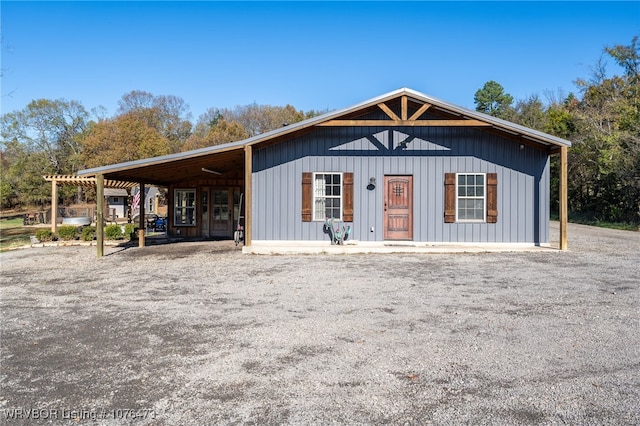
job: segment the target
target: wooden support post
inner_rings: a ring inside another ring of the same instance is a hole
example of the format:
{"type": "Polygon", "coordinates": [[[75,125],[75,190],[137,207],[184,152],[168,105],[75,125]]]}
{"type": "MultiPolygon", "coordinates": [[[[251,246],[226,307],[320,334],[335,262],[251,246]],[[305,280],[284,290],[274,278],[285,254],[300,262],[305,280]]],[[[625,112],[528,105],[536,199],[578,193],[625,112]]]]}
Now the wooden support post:
{"type": "Polygon", "coordinates": [[[245,188],[244,190],[245,214],[244,237],[244,246],[251,246],[252,238],[252,145],[245,145],[245,180],[244,184],[245,188]]]}
{"type": "Polygon", "coordinates": [[[138,231],[139,247],[145,247],[145,231],[146,227],[145,210],[145,203],[146,205],[144,183],[141,182],[140,185],[139,217],[139,227],[138,231]]]}
{"type": "Polygon", "coordinates": [[[97,256],[102,257],[104,253],[104,175],[100,174],[96,174],[96,199],[97,203],[96,216],[96,229],[97,251],[97,256]]]}
{"type": "Polygon", "coordinates": [[[560,234],[559,239],[559,246],[560,250],[567,250],[568,246],[567,235],[568,213],[568,197],[567,184],[568,180],[567,175],[567,170],[568,148],[564,146],[560,148],[560,170],[559,193],[559,211],[560,221],[559,230],[560,234]]]}
{"type": "Polygon", "coordinates": [[[52,181],[51,204],[51,230],[54,235],[57,231],[57,225],[58,203],[57,186],[57,182],[54,178],[52,181]]]}

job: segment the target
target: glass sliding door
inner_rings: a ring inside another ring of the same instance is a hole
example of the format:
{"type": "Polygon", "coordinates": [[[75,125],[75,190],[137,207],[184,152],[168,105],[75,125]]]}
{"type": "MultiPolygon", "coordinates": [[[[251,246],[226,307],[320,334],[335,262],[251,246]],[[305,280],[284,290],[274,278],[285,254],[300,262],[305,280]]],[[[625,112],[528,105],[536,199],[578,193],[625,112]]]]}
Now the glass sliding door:
{"type": "Polygon", "coordinates": [[[214,189],[212,192],[212,206],[211,210],[212,236],[225,237],[232,237],[232,224],[233,220],[232,215],[230,192],[229,190],[222,190],[214,189]]]}

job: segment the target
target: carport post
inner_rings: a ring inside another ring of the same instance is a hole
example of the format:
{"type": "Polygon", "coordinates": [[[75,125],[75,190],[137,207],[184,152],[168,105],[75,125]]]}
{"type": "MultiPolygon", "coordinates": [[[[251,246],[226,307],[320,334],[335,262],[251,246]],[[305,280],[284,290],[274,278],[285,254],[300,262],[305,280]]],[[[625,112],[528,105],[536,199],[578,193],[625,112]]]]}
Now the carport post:
{"type": "Polygon", "coordinates": [[[51,231],[54,235],[57,230],[57,220],[58,207],[57,184],[57,180],[52,178],[51,205],[51,231]]]}
{"type": "Polygon", "coordinates": [[[96,229],[97,251],[97,256],[102,257],[104,253],[103,247],[104,237],[104,220],[103,216],[104,200],[104,176],[101,174],[96,174],[96,200],[97,204],[96,213],[96,229]]]}
{"type": "Polygon", "coordinates": [[[144,183],[140,182],[139,195],[140,193],[139,210],[139,227],[138,231],[139,247],[145,247],[145,229],[146,225],[145,216],[145,194],[144,183]]]}
{"type": "Polygon", "coordinates": [[[251,246],[252,238],[252,145],[245,145],[245,181],[244,183],[245,187],[244,191],[245,209],[244,246],[251,246]]]}
{"type": "Polygon", "coordinates": [[[564,146],[560,148],[560,170],[559,193],[559,213],[560,219],[559,230],[560,235],[559,238],[559,250],[567,250],[568,246],[567,237],[568,209],[567,172],[568,148],[564,146]]]}

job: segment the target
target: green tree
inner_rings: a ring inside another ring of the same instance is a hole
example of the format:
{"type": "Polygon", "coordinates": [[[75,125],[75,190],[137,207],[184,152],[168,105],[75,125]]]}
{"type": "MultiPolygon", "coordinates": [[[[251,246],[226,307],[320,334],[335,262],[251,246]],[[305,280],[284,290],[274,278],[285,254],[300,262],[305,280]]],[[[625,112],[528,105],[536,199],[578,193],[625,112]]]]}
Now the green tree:
{"type": "Polygon", "coordinates": [[[499,118],[507,119],[514,99],[510,94],[506,93],[503,87],[498,83],[492,80],[485,83],[481,89],[477,90],[474,96],[474,102],[476,105],[476,110],[499,118]]]}
{"type": "Polygon", "coordinates": [[[3,143],[14,141],[22,145],[27,152],[39,152],[45,155],[53,173],[63,173],[76,172],[80,166],[81,138],[88,123],[88,114],[82,105],[75,101],[38,99],[29,103],[25,109],[3,115],[1,121],[1,132],[3,143]]]}
{"type": "MultiPolygon", "coordinates": [[[[48,202],[50,195],[50,185],[41,177],[48,174],[71,174],[83,167],[81,154],[82,148],[81,142],[88,124],[88,114],[82,105],[75,101],[38,99],[31,102],[22,110],[4,114],[0,119],[2,142],[3,169],[2,173],[3,191],[2,201],[5,206],[12,205],[41,204],[48,202]]],[[[75,188],[61,188],[60,195],[62,200],[69,200],[76,192],[75,188]]]]}
{"type": "Polygon", "coordinates": [[[526,99],[516,101],[513,113],[514,117],[513,120],[517,123],[533,129],[540,130],[544,129],[546,125],[548,117],[544,105],[537,95],[533,95],[526,99]]]}
{"type": "Polygon", "coordinates": [[[596,72],[590,81],[580,79],[576,82],[582,93],[582,98],[575,112],[577,130],[573,139],[574,143],[570,153],[569,171],[571,178],[569,186],[570,209],[574,212],[592,219],[610,221],[640,223],[640,128],[638,76],[638,62],[639,54],[636,36],[629,46],[616,46],[604,49],[625,71],[625,75],[608,77],[605,72],[596,72]]]}

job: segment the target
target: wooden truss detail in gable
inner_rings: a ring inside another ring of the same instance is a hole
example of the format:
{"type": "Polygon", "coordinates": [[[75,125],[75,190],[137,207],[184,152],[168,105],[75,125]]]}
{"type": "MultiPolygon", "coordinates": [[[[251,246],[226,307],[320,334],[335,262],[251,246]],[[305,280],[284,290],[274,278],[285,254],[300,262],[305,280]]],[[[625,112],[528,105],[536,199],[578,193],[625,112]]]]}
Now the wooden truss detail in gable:
{"type": "Polygon", "coordinates": [[[427,103],[421,105],[419,109],[409,116],[408,101],[407,96],[402,96],[401,101],[401,112],[399,117],[384,101],[376,105],[387,115],[388,119],[336,119],[317,124],[320,126],[403,126],[446,127],[484,127],[492,125],[481,120],[469,119],[419,119],[432,105],[427,103]]]}

